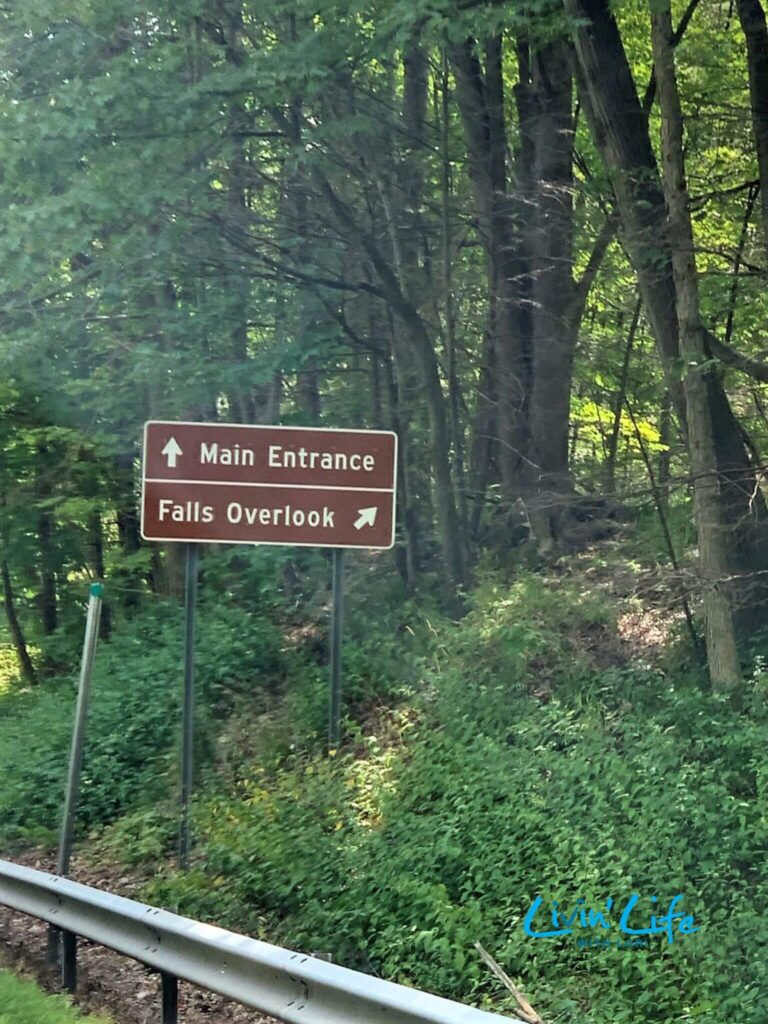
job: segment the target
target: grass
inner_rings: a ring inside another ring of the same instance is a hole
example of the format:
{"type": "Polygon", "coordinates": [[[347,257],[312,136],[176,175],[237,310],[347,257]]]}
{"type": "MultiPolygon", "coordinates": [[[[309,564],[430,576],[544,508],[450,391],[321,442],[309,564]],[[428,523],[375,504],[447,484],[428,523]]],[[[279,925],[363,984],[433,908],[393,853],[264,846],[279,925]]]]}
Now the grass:
{"type": "Polygon", "coordinates": [[[81,1014],[64,996],[49,996],[40,991],[34,983],[19,979],[7,971],[0,971],[0,1024],[74,1024],[81,1021],[86,1021],[90,1024],[110,1024],[107,1018],[81,1014]]]}

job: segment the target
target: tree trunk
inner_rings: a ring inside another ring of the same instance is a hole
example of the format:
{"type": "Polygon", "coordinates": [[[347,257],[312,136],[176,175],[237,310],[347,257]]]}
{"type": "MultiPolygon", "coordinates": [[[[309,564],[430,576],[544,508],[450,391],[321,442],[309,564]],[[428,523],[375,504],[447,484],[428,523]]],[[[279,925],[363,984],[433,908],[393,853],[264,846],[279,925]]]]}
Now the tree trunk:
{"type": "MultiPolygon", "coordinates": [[[[428,98],[429,70],[428,55],[417,36],[408,41],[403,54],[402,138],[391,137],[392,148],[399,158],[392,175],[381,179],[379,186],[392,256],[392,263],[401,291],[415,312],[423,305],[425,293],[430,290],[421,247],[423,231],[424,154],[428,151],[426,115],[428,98]]],[[[424,383],[423,370],[410,332],[396,329],[390,318],[389,348],[393,359],[399,422],[406,432],[400,478],[405,483],[409,508],[404,509],[403,524],[406,529],[408,580],[409,589],[415,585],[414,572],[422,553],[415,543],[420,535],[418,524],[432,515],[427,506],[438,507],[440,499],[425,465],[417,459],[416,439],[432,432],[427,405],[424,401],[424,383]]],[[[465,545],[465,537],[460,528],[461,543],[465,545]]]]}
{"type": "MultiPolygon", "coordinates": [[[[296,401],[299,409],[310,424],[321,422],[322,408],[320,373],[317,356],[311,352],[316,346],[315,336],[325,314],[315,292],[307,284],[301,284],[298,289],[298,339],[302,348],[305,344],[310,353],[303,355],[297,372],[296,401]]],[[[286,186],[286,201],[289,225],[296,238],[300,239],[299,256],[303,265],[312,265],[317,244],[313,237],[312,209],[309,200],[309,182],[303,169],[297,166],[289,174],[286,186]]],[[[293,95],[289,107],[291,137],[295,145],[301,146],[304,132],[303,117],[303,99],[301,95],[293,95]]],[[[290,37],[293,43],[298,42],[297,15],[289,15],[290,37]]]]}
{"type": "Polygon", "coordinates": [[[54,520],[50,513],[43,511],[38,517],[37,531],[40,560],[40,588],[39,601],[40,617],[43,633],[49,635],[56,631],[58,623],[58,610],[57,587],[53,548],[54,520]]]}
{"type": "Polygon", "coordinates": [[[397,516],[403,539],[403,544],[395,549],[396,564],[405,584],[407,593],[411,595],[415,592],[418,573],[420,568],[419,555],[419,538],[418,519],[414,511],[410,493],[410,478],[408,469],[407,448],[408,435],[402,432],[399,411],[398,388],[391,359],[385,366],[386,381],[389,398],[390,417],[389,426],[398,435],[397,462],[398,495],[397,508],[397,516]]]}
{"type": "Polygon", "coordinates": [[[732,690],[741,684],[741,670],[727,581],[729,570],[726,542],[726,524],[721,503],[714,440],[714,425],[709,403],[709,390],[701,369],[707,361],[706,345],[700,315],[697,274],[684,165],[683,118],[676,79],[669,0],[651,0],[654,63],[662,118],[662,152],[665,192],[669,214],[669,238],[676,292],[681,354],[685,370],[684,381],[689,443],[694,481],[694,498],[699,545],[700,566],[704,577],[704,604],[709,672],[715,690],[732,690]]]}
{"type": "MultiPolygon", "coordinates": [[[[582,306],[578,304],[572,265],[572,166],[573,122],[570,42],[561,38],[535,46],[522,34],[516,42],[517,80],[514,96],[519,126],[516,151],[509,161],[505,113],[502,37],[491,37],[484,46],[484,64],[472,40],[451,49],[481,241],[486,251],[498,447],[503,493],[508,502],[534,494],[528,506],[529,521],[541,547],[548,549],[556,544],[567,503],[562,499],[570,490],[568,447],[573,360],[582,306]]],[[[489,453],[480,446],[481,451],[488,466],[489,453]]]]}
{"type": "Polygon", "coordinates": [[[447,379],[453,454],[453,466],[457,492],[457,502],[462,534],[467,538],[468,549],[471,541],[467,503],[467,493],[464,450],[464,437],[461,410],[462,399],[457,364],[456,314],[454,298],[452,197],[453,181],[450,145],[449,80],[447,63],[444,59],[440,85],[441,173],[442,277],[444,304],[445,370],[447,379]]]}
{"type": "Polygon", "coordinates": [[[754,140],[759,170],[761,210],[763,223],[764,244],[768,250],[768,31],[765,14],[760,0],[737,0],[738,14],[746,41],[750,99],[754,140]]]}
{"type": "Polygon", "coordinates": [[[664,446],[658,457],[658,481],[661,500],[666,508],[668,504],[670,491],[671,455],[672,433],[672,407],[669,391],[665,389],[662,397],[659,422],[660,445],[664,446]]]}
{"type": "Polygon", "coordinates": [[[373,428],[379,430],[383,429],[384,419],[382,387],[381,377],[382,367],[378,353],[371,353],[368,360],[368,367],[370,394],[371,421],[373,428]]]}
{"type": "MultiPolygon", "coordinates": [[[[113,481],[113,500],[115,504],[115,517],[121,554],[128,559],[140,550],[141,542],[134,475],[134,456],[132,452],[124,452],[115,457],[112,477],[113,481]]],[[[141,584],[144,575],[132,568],[128,569],[123,567],[118,563],[114,575],[123,608],[129,611],[138,607],[141,584]]]]}
{"type": "MultiPolygon", "coordinates": [[[[250,283],[246,265],[235,259],[231,271],[226,274],[224,284],[231,309],[231,359],[232,381],[228,391],[228,401],[231,419],[244,424],[253,423],[254,415],[248,347],[248,328],[250,309],[250,283]]],[[[250,124],[250,118],[245,101],[240,95],[229,101],[228,124],[231,150],[229,156],[227,195],[228,216],[235,231],[248,232],[248,193],[249,173],[247,153],[244,138],[250,124]]],[[[242,67],[247,58],[242,41],[242,12],[238,7],[229,19],[225,50],[227,63],[236,68],[242,67]]]]}
{"type": "Polygon", "coordinates": [[[495,358],[492,328],[490,322],[483,335],[483,345],[478,376],[479,381],[475,394],[475,402],[472,417],[470,461],[471,471],[471,483],[469,523],[470,537],[473,542],[478,542],[488,486],[499,480],[498,461],[498,404],[496,390],[495,358]]]}
{"type": "Polygon", "coordinates": [[[540,547],[544,552],[556,546],[562,519],[568,508],[564,497],[571,489],[568,461],[568,443],[573,362],[579,324],[569,323],[567,313],[574,301],[572,238],[573,220],[572,183],[573,122],[570,47],[564,40],[555,40],[533,51],[531,89],[535,105],[534,160],[535,183],[533,220],[532,361],[529,468],[534,477],[535,501],[528,514],[540,547]]]}
{"type": "MultiPolygon", "coordinates": [[[[497,455],[505,497],[511,502],[525,489],[521,469],[528,445],[528,404],[530,393],[531,306],[530,302],[531,266],[525,238],[519,230],[529,216],[527,183],[532,181],[532,155],[529,147],[522,145],[518,154],[516,202],[508,194],[507,156],[508,144],[504,107],[503,49],[501,36],[495,36],[485,44],[485,68],[481,62],[472,39],[450,49],[456,80],[456,95],[466,138],[469,172],[472,185],[480,237],[486,253],[489,312],[489,334],[494,363],[496,411],[495,424],[498,435],[497,455]]],[[[518,98],[523,94],[523,85],[518,87],[518,98]]]]}
{"type": "Polygon", "coordinates": [[[283,386],[282,375],[278,372],[274,372],[267,383],[254,389],[253,403],[254,423],[259,424],[271,425],[279,423],[283,386]]]}
{"type": "Polygon", "coordinates": [[[9,568],[7,560],[3,558],[0,564],[0,571],[2,578],[3,599],[9,631],[12,643],[16,652],[22,677],[30,685],[37,685],[37,677],[28,650],[20,623],[17,615],[9,568]]]}
{"type": "Polygon", "coordinates": [[[441,554],[451,585],[452,597],[468,583],[465,541],[461,531],[451,471],[450,430],[439,366],[431,336],[417,309],[402,288],[398,277],[384,256],[374,236],[360,225],[347,205],[340,199],[321,170],[315,167],[314,175],[318,188],[347,236],[368,258],[388,304],[401,323],[419,372],[423,399],[429,418],[430,450],[434,480],[435,508],[441,554]]]}
{"type": "Polygon", "coordinates": [[[614,401],[612,426],[608,440],[605,463],[605,487],[608,494],[615,494],[615,478],[616,462],[622,415],[626,396],[631,358],[640,317],[641,303],[639,299],[636,303],[625,348],[617,390],[614,401]]]}
{"type": "Polygon", "coordinates": [[[300,370],[297,374],[296,400],[298,409],[302,412],[310,424],[317,424],[321,421],[322,407],[318,369],[314,365],[300,370]]]}
{"type": "Polygon", "coordinates": [[[54,546],[55,520],[47,504],[54,493],[51,478],[53,470],[52,454],[47,444],[41,442],[37,447],[35,493],[36,499],[40,504],[37,517],[37,535],[39,555],[39,574],[40,588],[38,602],[41,624],[44,635],[50,635],[56,630],[58,623],[58,608],[56,570],[56,561],[54,546]]]}
{"type": "MultiPolygon", "coordinates": [[[[681,424],[687,423],[684,389],[679,378],[680,353],[677,300],[666,228],[665,200],[644,113],[639,100],[618,29],[606,0],[563,0],[567,11],[576,20],[574,34],[579,74],[579,90],[595,141],[611,177],[624,230],[624,241],[636,273],[645,311],[660,353],[670,393],[681,424]]],[[[740,428],[716,371],[710,367],[703,371],[713,428],[716,459],[726,517],[733,526],[733,541],[730,551],[731,571],[743,573],[768,569],[768,512],[740,428]]],[[[761,583],[757,583],[741,618],[745,630],[753,626],[754,592],[765,592],[761,583]]]]}
{"type": "Polygon", "coordinates": [[[678,410],[682,413],[684,408],[682,388],[675,372],[679,355],[678,334],[674,288],[668,251],[663,243],[665,224],[664,198],[644,113],[641,106],[617,26],[606,0],[564,0],[567,11],[580,22],[575,30],[575,47],[578,61],[580,94],[596,143],[610,174],[625,233],[625,241],[636,271],[648,318],[661,353],[678,410]]]}
{"type": "Polygon", "coordinates": [[[728,303],[723,341],[725,345],[730,345],[732,341],[737,304],[742,263],[749,233],[749,227],[755,203],[759,190],[759,185],[753,185],[749,188],[742,218],[740,234],[734,258],[731,284],[729,290],[728,303]]]}

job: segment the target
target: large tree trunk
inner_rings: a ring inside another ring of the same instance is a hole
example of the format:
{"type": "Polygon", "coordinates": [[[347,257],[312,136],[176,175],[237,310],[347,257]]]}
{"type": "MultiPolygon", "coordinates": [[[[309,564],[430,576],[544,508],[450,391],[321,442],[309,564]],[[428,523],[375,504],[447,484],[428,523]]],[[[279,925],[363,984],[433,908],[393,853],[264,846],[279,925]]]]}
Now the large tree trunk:
{"type": "MultiPolygon", "coordinates": [[[[509,195],[507,165],[508,144],[504,105],[503,54],[501,36],[489,38],[484,47],[485,67],[481,62],[472,39],[450,49],[456,81],[456,94],[467,144],[468,162],[481,241],[485,250],[487,263],[490,341],[494,364],[495,425],[498,435],[497,455],[505,497],[511,502],[523,492],[524,482],[521,470],[528,445],[528,403],[530,395],[531,299],[530,255],[520,230],[530,215],[527,184],[532,180],[532,155],[529,146],[522,145],[517,157],[516,199],[509,195]]],[[[519,89],[519,107],[525,98],[519,89]]]]}
{"type": "Polygon", "coordinates": [[[670,376],[670,385],[679,412],[683,414],[684,400],[676,369],[679,352],[675,297],[669,254],[663,243],[665,223],[664,198],[645,116],[639,100],[618,28],[606,0],[564,0],[566,8],[578,22],[574,35],[579,74],[580,95],[598,148],[610,174],[625,234],[625,243],[632,259],[650,323],[666,369],[670,376]]]}
{"type": "MultiPolygon", "coordinates": [[[[498,440],[498,457],[504,494],[509,502],[522,496],[529,498],[528,518],[540,547],[547,549],[556,545],[569,494],[568,443],[573,358],[581,314],[572,273],[572,164],[573,124],[570,42],[561,38],[536,46],[520,35],[515,48],[518,76],[514,94],[518,123],[518,143],[511,161],[508,157],[501,37],[492,37],[485,43],[482,63],[477,45],[471,40],[451,50],[480,235],[486,254],[489,285],[490,329],[498,440]]],[[[478,446],[487,461],[490,453],[478,446]]]]}
{"type": "MultiPolygon", "coordinates": [[[[681,424],[687,423],[685,396],[679,376],[680,351],[676,293],[666,229],[666,213],[664,195],[648,131],[647,120],[640,103],[618,29],[606,0],[563,0],[567,11],[577,20],[574,29],[580,92],[595,140],[611,176],[624,231],[624,241],[636,272],[646,314],[661,356],[669,389],[681,424]]],[[[703,374],[713,426],[716,462],[727,521],[734,526],[729,554],[731,571],[747,573],[768,569],[768,513],[742,434],[717,372],[710,366],[703,374]]],[[[751,605],[760,587],[756,584],[745,603],[744,628],[752,626],[751,605]]]]}
{"type": "Polygon", "coordinates": [[[453,252],[454,243],[453,230],[453,182],[450,141],[450,101],[448,64],[444,58],[440,86],[439,119],[440,123],[441,173],[442,281],[444,305],[445,371],[447,381],[452,436],[453,464],[462,534],[466,539],[468,552],[473,538],[470,532],[465,464],[465,448],[462,415],[462,397],[458,369],[456,326],[456,307],[454,299],[453,252]]]}
{"type": "Polygon", "coordinates": [[[662,118],[662,152],[665,192],[669,214],[669,238],[676,292],[681,354],[685,370],[684,381],[689,443],[694,480],[694,493],[700,564],[703,575],[708,662],[713,688],[729,690],[741,684],[741,674],[732,609],[727,588],[729,569],[726,542],[726,524],[723,519],[714,442],[714,425],[709,404],[709,394],[702,368],[708,359],[700,312],[697,274],[684,164],[683,120],[675,70],[669,0],[651,0],[654,63],[662,118]]]}
{"type": "Polygon", "coordinates": [[[567,487],[568,465],[568,434],[574,339],[565,322],[564,312],[572,301],[573,284],[572,269],[572,168],[573,122],[569,46],[563,41],[556,41],[535,52],[533,59],[533,89],[536,100],[535,164],[535,229],[533,251],[533,373],[531,407],[531,452],[539,473],[540,488],[559,491],[567,487]]]}
{"type": "Polygon", "coordinates": [[[573,361],[579,323],[571,324],[567,314],[575,298],[572,265],[573,192],[572,171],[573,128],[570,47],[564,40],[556,40],[533,51],[531,89],[535,104],[534,161],[533,262],[532,313],[533,329],[529,467],[534,476],[535,499],[529,514],[540,548],[545,551],[556,546],[562,520],[567,511],[566,495],[571,489],[568,460],[568,448],[573,361]]]}
{"type": "MultiPolygon", "coordinates": [[[[422,304],[426,285],[420,250],[423,234],[422,211],[424,179],[423,160],[428,147],[426,136],[426,115],[429,65],[427,55],[416,37],[406,47],[403,56],[402,132],[400,139],[396,133],[387,134],[389,145],[398,158],[390,174],[375,172],[391,256],[391,263],[401,291],[415,310],[422,304]]],[[[385,312],[389,329],[387,346],[391,359],[389,385],[391,399],[396,403],[400,437],[399,478],[406,503],[401,519],[406,546],[405,569],[408,589],[415,588],[415,575],[421,560],[421,523],[431,520],[431,481],[423,460],[419,460],[416,439],[425,436],[430,430],[423,394],[423,383],[416,353],[409,333],[395,327],[391,308],[385,312]]],[[[392,107],[397,103],[394,80],[389,80],[392,107]]],[[[372,221],[371,233],[377,229],[372,221]]]]}
{"type": "MultiPolygon", "coordinates": [[[[252,423],[254,419],[251,373],[249,363],[248,339],[250,308],[250,281],[245,263],[235,260],[231,270],[225,276],[224,285],[231,310],[230,326],[231,348],[231,383],[228,390],[228,402],[231,419],[244,424],[252,423]]],[[[249,205],[249,171],[245,137],[250,124],[250,118],[244,98],[238,95],[229,101],[228,118],[228,133],[230,137],[230,147],[227,190],[227,215],[232,228],[247,234],[249,205]]],[[[242,12],[238,6],[229,16],[226,31],[225,52],[227,64],[240,69],[248,59],[242,41],[242,12]]]]}
{"type": "Polygon", "coordinates": [[[760,197],[765,245],[768,250],[768,31],[765,14],[760,0],[737,0],[738,14],[746,41],[750,99],[754,140],[758,163],[760,186],[760,197]]]}
{"type": "MultiPolygon", "coordinates": [[[[397,174],[397,187],[394,192],[382,188],[392,252],[393,274],[383,263],[378,252],[371,262],[378,276],[384,279],[391,306],[405,328],[392,333],[392,350],[396,371],[398,400],[402,410],[403,403],[410,423],[420,409],[427,410],[433,473],[434,506],[444,561],[454,585],[460,587],[465,583],[468,560],[467,538],[462,528],[451,469],[453,463],[449,408],[443,394],[439,365],[432,340],[419,313],[425,276],[419,252],[424,181],[423,154],[427,151],[426,126],[429,63],[426,51],[417,39],[412,39],[405,49],[403,57],[403,118],[406,146],[397,174]],[[407,394],[415,383],[416,393],[407,394]]],[[[413,507],[414,490],[408,481],[409,499],[413,507]]],[[[411,521],[408,532],[414,529],[411,521]]]]}

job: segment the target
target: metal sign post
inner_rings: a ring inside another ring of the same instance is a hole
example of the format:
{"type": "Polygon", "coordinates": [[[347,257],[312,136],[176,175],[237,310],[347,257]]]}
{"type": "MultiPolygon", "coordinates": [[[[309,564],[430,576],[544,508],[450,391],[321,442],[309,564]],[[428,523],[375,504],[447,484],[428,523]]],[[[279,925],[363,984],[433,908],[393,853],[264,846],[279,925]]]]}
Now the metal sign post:
{"type": "Polygon", "coordinates": [[[103,586],[97,582],[90,586],[90,591],[73,734],[57,863],[57,874],[64,876],[68,875],[73,844],[75,820],[81,773],[87,716],[90,695],[93,663],[98,636],[102,602],[103,586]]]}
{"type": "MultiPolygon", "coordinates": [[[[57,875],[68,876],[73,845],[89,702],[90,698],[93,663],[98,636],[102,604],[103,586],[99,583],[92,583],[90,589],[72,740],[57,858],[57,875]]],[[[64,964],[64,981],[67,988],[71,989],[73,985],[71,966],[73,956],[72,947],[75,938],[65,933],[64,964]]],[[[48,937],[48,958],[51,963],[58,963],[61,931],[51,926],[48,937]]]]}
{"type": "Polygon", "coordinates": [[[194,763],[195,648],[198,575],[198,550],[196,544],[188,543],[186,547],[185,572],[185,622],[184,645],[184,675],[182,721],[181,817],[179,844],[179,866],[181,870],[188,870],[191,845],[190,804],[193,785],[194,763]]]}
{"type": "Polygon", "coordinates": [[[341,738],[342,665],[342,642],[344,599],[344,548],[333,549],[332,558],[332,605],[330,639],[330,693],[329,716],[329,752],[338,750],[341,738]]]}

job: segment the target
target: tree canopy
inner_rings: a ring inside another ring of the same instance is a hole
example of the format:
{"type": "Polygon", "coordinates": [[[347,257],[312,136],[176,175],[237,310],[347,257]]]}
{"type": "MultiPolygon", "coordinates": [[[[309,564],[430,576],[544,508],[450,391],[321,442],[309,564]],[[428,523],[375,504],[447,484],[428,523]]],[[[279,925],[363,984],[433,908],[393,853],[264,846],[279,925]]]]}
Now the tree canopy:
{"type": "Polygon", "coordinates": [[[205,0],[138,5],[130,0],[33,0],[0,11],[3,230],[0,236],[4,451],[0,465],[5,605],[21,652],[28,609],[35,608],[33,633],[55,633],[76,576],[114,573],[135,605],[142,590],[174,591],[179,574],[176,552],[145,549],[136,524],[140,425],[149,418],[384,427],[400,436],[397,567],[411,593],[436,572],[455,608],[483,550],[505,557],[522,548],[546,561],[610,535],[638,502],[655,503],[675,563],[678,540],[666,521],[695,494],[700,578],[713,683],[738,690],[737,646],[759,617],[768,552],[762,452],[766,442],[764,341],[768,154],[766,28],[760,0],[656,8],[638,0],[546,0],[528,3],[205,0]]]}

